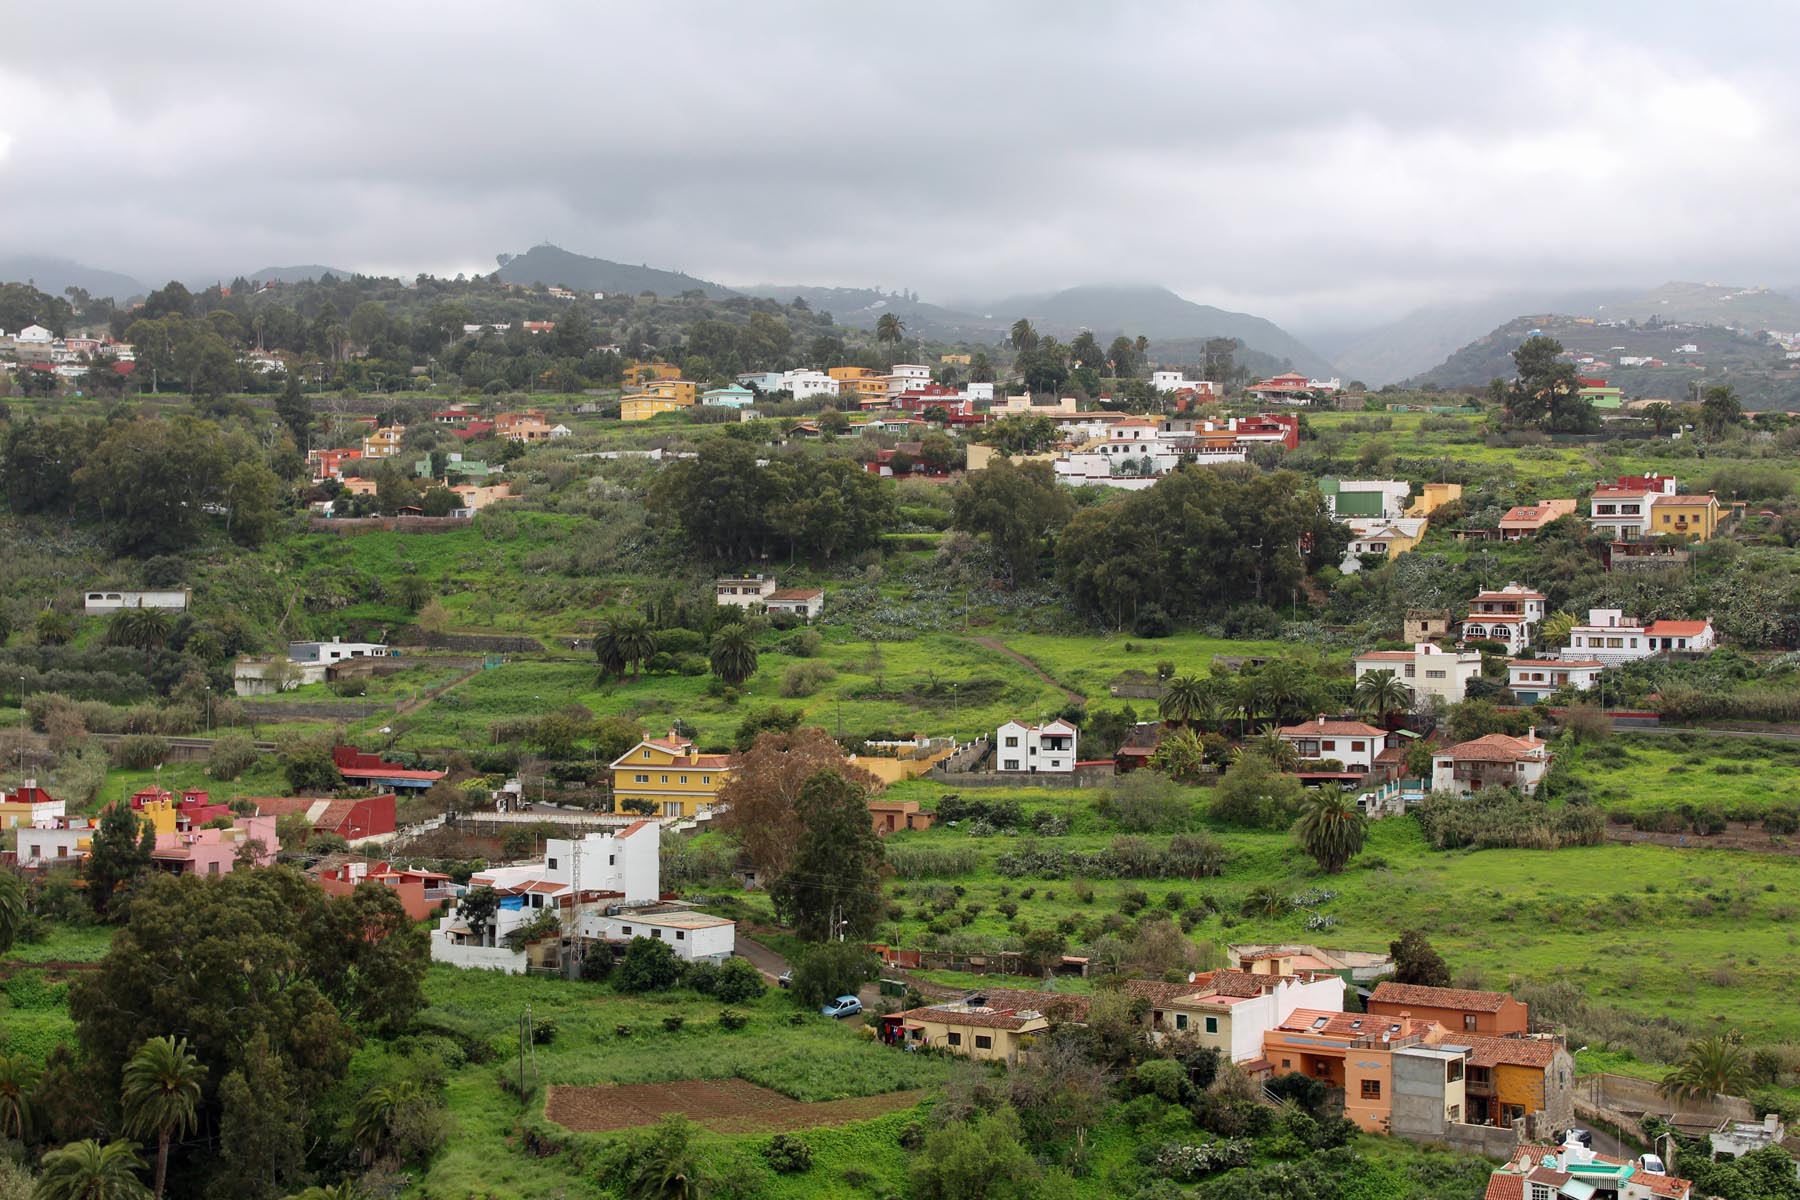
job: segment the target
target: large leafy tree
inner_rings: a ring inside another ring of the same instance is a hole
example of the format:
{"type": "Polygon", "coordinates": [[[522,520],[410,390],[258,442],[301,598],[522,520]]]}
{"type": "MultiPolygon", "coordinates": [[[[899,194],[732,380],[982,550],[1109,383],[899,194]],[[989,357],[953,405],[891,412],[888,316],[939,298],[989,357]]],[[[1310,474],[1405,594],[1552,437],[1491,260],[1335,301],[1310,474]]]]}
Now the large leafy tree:
{"type": "Polygon", "coordinates": [[[154,827],[139,817],[126,801],[117,801],[103,810],[90,842],[90,850],[82,865],[86,896],[95,913],[103,917],[112,914],[121,890],[129,890],[150,868],[155,842],[154,827]]]}
{"type": "Polygon", "coordinates": [[[791,864],[770,890],[778,913],[808,941],[821,941],[831,938],[864,938],[873,933],[885,904],[880,893],[880,869],[885,859],[884,847],[873,827],[866,805],[867,791],[833,769],[815,773],[802,787],[795,804],[801,830],[791,864]]]}
{"type": "Polygon", "coordinates": [[[727,807],[718,820],[720,827],[736,839],[755,868],[770,878],[777,878],[788,868],[803,832],[797,804],[804,785],[821,771],[835,770],[870,792],[881,786],[874,775],[847,762],[840,747],[823,728],[807,727],[787,732],[777,730],[758,734],[747,752],[741,754],[728,782],[719,792],[719,801],[727,807]]]}
{"type": "Polygon", "coordinates": [[[1039,574],[1039,564],[1054,535],[1072,516],[1075,508],[1067,490],[1057,482],[1050,464],[1041,462],[1015,463],[1001,458],[982,471],[971,473],[954,490],[953,527],[987,536],[1005,572],[1006,582],[1013,586],[1035,582],[1039,574]]]}
{"type": "Polygon", "coordinates": [[[1445,961],[1432,946],[1422,932],[1417,930],[1405,930],[1397,941],[1390,943],[1390,952],[1394,965],[1394,982],[1437,987],[1448,987],[1450,983],[1450,971],[1445,961]]]}
{"type": "Polygon", "coordinates": [[[82,1140],[49,1152],[43,1158],[33,1200],[138,1200],[150,1194],[136,1174],[145,1167],[135,1142],[117,1141],[103,1145],[93,1140],[82,1140]]]}
{"type": "Polygon", "coordinates": [[[1339,788],[1324,787],[1315,790],[1308,799],[1295,828],[1301,844],[1327,874],[1340,873],[1351,859],[1362,850],[1367,835],[1367,818],[1356,806],[1354,799],[1339,788]]]}
{"type": "Polygon", "coordinates": [[[205,1073],[188,1048],[185,1040],[170,1036],[146,1039],[126,1064],[122,1073],[122,1104],[127,1132],[135,1136],[151,1136],[156,1139],[157,1152],[152,1193],[160,1200],[166,1179],[171,1139],[195,1127],[205,1073]]]}
{"type": "Polygon", "coordinates": [[[778,457],[764,466],[758,464],[759,450],[736,438],[719,438],[706,444],[694,458],[674,463],[657,475],[651,486],[647,507],[656,522],[679,532],[698,554],[718,560],[754,561],[784,550],[791,557],[828,560],[876,546],[891,517],[891,501],[878,479],[848,459],[810,455],[778,457]]]}
{"type": "Polygon", "coordinates": [[[758,652],[754,636],[745,624],[735,622],[721,627],[714,632],[709,645],[709,663],[713,674],[728,684],[740,685],[754,675],[758,661],[758,652]]]}
{"type": "Polygon", "coordinates": [[[1533,426],[1549,432],[1579,433],[1592,432],[1599,428],[1599,418],[1591,403],[1580,395],[1581,382],[1574,363],[1560,359],[1564,348],[1558,340],[1543,336],[1533,336],[1522,343],[1513,353],[1516,375],[1510,386],[1501,383],[1497,390],[1505,406],[1508,422],[1516,426],[1533,426]]]}
{"type": "Polygon", "coordinates": [[[145,555],[186,550],[199,541],[208,520],[207,509],[219,500],[230,458],[217,427],[188,414],[159,419],[146,417],[111,424],[73,476],[79,505],[102,522],[117,551],[145,555]]]}

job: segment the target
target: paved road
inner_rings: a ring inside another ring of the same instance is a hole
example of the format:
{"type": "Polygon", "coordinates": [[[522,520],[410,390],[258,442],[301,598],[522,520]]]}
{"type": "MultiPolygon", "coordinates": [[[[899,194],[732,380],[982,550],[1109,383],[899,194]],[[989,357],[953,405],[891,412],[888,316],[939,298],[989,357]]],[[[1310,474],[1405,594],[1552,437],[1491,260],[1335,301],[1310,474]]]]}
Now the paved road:
{"type": "Polygon", "coordinates": [[[781,956],[760,943],[739,935],[736,939],[735,946],[737,955],[746,959],[764,975],[770,984],[774,984],[778,976],[790,969],[790,964],[781,956]]]}

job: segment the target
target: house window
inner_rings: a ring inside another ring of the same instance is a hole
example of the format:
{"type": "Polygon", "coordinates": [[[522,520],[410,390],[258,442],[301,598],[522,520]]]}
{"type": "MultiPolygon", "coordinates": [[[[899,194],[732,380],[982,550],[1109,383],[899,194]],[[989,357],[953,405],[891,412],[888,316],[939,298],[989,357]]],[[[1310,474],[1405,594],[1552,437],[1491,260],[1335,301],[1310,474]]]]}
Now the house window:
{"type": "Polygon", "coordinates": [[[680,784],[685,785],[689,784],[689,777],[683,774],[679,779],[680,784]]]}
{"type": "Polygon", "coordinates": [[[1003,760],[1002,769],[1007,770],[1019,770],[1019,760],[1013,759],[1003,760]]]}
{"type": "Polygon", "coordinates": [[[1186,1030],[1188,1027],[1188,1015],[1179,1013],[1175,1015],[1175,1026],[1177,1030],[1186,1030]]]}
{"type": "Polygon", "coordinates": [[[1283,1058],[1281,1064],[1284,1069],[1291,1069],[1291,1060],[1283,1058]]]}
{"type": "Polygon", "coordinates": [[[649,784],[649,776],[646,774],[638,774],[634,776],[634,782],[641,784],[649,784]]]}
{"type": "Polygon", "coordinates": [[[1321,750],[1331,751],[1336,749],[1336,745],[1335,740],[1325,740],[1321,742],[1321,750]]]}
{"type": "Polygon", "coordinates": [[[651,938],[658,940],[662,940],[662,931],[657,928],[652,928],[651,933],[651,938]]]}
{"type": "Polygon", "coordinates": [[[668,775],[665,774],[660,777],[661,784],[668,784],[670,779],[668,775]]]}
{"type": "Polygon", "coordinates": [[[1446,1081],[1452,1083],[1463,1080],[1463,1061],[1458,1059],[1448,1063],[1446,1070],[1446,1081]]]}
{"type": "Polygon", "coordinates": [[[1379,1100],[1381,1096],[1381,1082],[1377,1079],[1363,1079],[1360,1083],[1360,1097],[1365,1100],[1379,1100]]]}
{"type": "Polygon", "coordinates": [[[642,751],[642,757],[645,759],[649,759],[651,756],[651,752],[648,748],[642,751]]]}
{"type": "Polygon", "coordinates": [[[978,1049],[992,1049],[992,1039],[991,1035],[975,1035],[975,1047],[978,1049]]]}
{"type": "Polygon", "coordinates": [[[1351,744],[1351,748],[1352,752],[1363,752],[1365,749],[1365,743],[1362,741],[1353,741],[1351,744]]]}
{"type": "Polygon", "coordinates": [[[1443,679],[1447,677],[1447,673],[1442,670],[1427,670],[1427,678],[1432,679],[1443,679]]]}
{"type": "Polygon", "coordinates": [[[1448,1107],[1447,1112],[1447,1118],[1450,1123],[1460,1123],[1460,1105],[1453,1104],[1448,1107]]]}
{"type": "Polygon", "coordinates": [[[216,875],[220,874],[220,863],[215,861],[208,864],[209,865],[208,875],[216,875]]]}
{"type": "Polygon", "coordinates": [[[946,1034],[946,1038],[947,1044],[954,1047],[962,1045],[962,1037],[960,1033],[952,1031],[946,1034]]]}
{"type": "Polygon", "coordinates": [[[622,936],[631,936],[633,932],[632,926],[626,925],[628,926],[623,926],[621,930],[622,936]]]}
{"type": "Polygon", "coordinates": [[[702,776],[702,781],[703,785],[710,785],[710,775],[702,776]]]}
{"type": "Polygon", "coordinates": [[[613,866],[616,862],[616,855],[608,855],[608,866],[613,866]]]}
{"type": "Polygon", "coordinates": [[[1008,736],[1004,741],[1004,746],[1011,748],[1016,748],[1019,744],[1019,739],[1015,736],[1008,736]]]}
{"type": "Polygon", "coordinates": [[[1465,1031],[1475,1031],[1477,1028],[1477,1017],[1473,1014],[1464,1014],[1463,1023],[1465,1031]]]}
{"type": "Polygon", "coordinates": [[[1208,1016],[1204,1018],[1204,1031],[1209,1034],[1218,1034],[1218,1018],[1214,1016],[1208,1016]]]}
{"type": "Polygon", "coordinates": [[[685,940],[685,931],[681,930],[675,930],[675,940],[681,941],[685,940]]]}

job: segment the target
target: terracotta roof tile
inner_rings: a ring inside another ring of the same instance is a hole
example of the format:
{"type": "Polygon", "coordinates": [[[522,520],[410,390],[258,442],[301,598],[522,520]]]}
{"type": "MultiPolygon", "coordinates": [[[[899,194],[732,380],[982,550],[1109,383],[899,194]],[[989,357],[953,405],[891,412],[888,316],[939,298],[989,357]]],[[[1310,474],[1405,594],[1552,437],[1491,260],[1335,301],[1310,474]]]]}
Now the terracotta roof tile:
{"type": "Polygon", "coordinates": [[[1457,744],[1442,753],[1458,761],[1479,761],[1512,762],[1534,756],[1545,748],[1543,740],[1532,738],[1515,738],[1507,735],[1495,733],[1470,741],[1457,744]]]}
{"type": "Polygon", "coordinates": [[[1383,981],[1377,985],[1371,996],[1371,1003],[1391,1003],[1467,1011],[1499,1012],[1509,998],[1505,993],[1404,984],[1391,981],[1383,981]]]}
{"type": "Polygon", "coordinates": [[[1490,1067],[1498,1065],[1522,1066],[1541,1070],[1550,1066],[1559,1047],[1555,1042],[1543,1039],[1483,1036],[1454,1033],[1448,1039],[1451,1044],[1471,1046],[1469,1065],[1477,1067],[1490,1067]]]}
{"type": "Polygon", "coordinates": [[[1357,721],[1336,719],[1316,720],[1282,728],[1278,732],[1282,737],[1305,738],[1320,736],[1341,736],[1378,738],[1386,736],[1382,730],[1357,721]]]}
{"type": "Polygon", "coordinates": [[[1524,1200],[1524,1176],[1495,1171],[1490,1177],[1483,1200],[1524,1200]]]}

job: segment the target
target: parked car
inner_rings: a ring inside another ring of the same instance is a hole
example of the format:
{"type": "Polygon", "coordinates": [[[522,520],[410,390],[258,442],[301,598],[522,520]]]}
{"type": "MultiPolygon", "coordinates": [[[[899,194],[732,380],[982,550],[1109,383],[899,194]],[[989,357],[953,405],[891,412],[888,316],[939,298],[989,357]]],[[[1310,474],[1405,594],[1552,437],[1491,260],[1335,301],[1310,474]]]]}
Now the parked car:
{"type": "Polygon", "coordinates": [[[1657,1154],[1643,1154],[1639,1160],[1639,1166],[1641,1171],[1661,1175],[1667,1175],[1668,1171],[1664,1162],[1657,1154]]]}
{"type": "Polygon", "coordinates": [[[835,1018],[859,1015],[862,1011],[861,1001],[854,995],[844,995],[822,1006],[820,1010],[822,1015],[835,1018]]]}
{"type": "Polygon", "coordinates": [[[1592,1149],[1592,1134],[1588,1130],[1577,1128],[1571,1128],[1565,1132],[1563,1141],[1565,1145],[1572,1141],[1592,1149]]]}
{"type": "Polygon", "coordinates": [[[791,987],[793,974],[791,969],[781,973],[777,978],[777,983],[779,987],[785,989],[791,987]]]}

